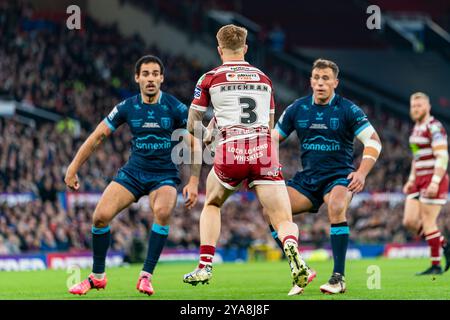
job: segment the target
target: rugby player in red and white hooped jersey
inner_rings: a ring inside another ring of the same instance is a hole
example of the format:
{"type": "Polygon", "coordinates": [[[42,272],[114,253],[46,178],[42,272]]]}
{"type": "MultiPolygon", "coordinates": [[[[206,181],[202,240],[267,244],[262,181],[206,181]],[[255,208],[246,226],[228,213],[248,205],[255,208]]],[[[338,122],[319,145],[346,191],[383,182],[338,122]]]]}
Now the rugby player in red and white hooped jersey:
{"type": "Polygon", "coordinates": [[[409,141],[413,155],[410,175],[403,189],[407,195],[403,223],[410,231],[423,235],[430,248],[431,267],[417,275],[439,274],[443,273],[441,265],[441,255],[440,250],[442,246],[446,261],[445,272],[450,268],[450,248],[441,234],[437,225],[437,219],[442,207],[447,201],[449,185],[449,177],[447,173],[448,159],[448,146],[446,130],[441,123],[430,114],[431,107],[429,97],[420,91],[410,96],[410,115],[415,124],[409,141]]]}
{"type": "Polygon", "coordinates": [[[184,282],[195,285],[208,282],[212,276],[212,262],[216,245],[220,235],[220,208],[229,196],[247,179],[250,188],[254,187],[257,197],[268,214],[283,243],[283,247],[290,264],[293,281],[302,288],[315,277],[315,272],[307,267],[298,250],[298,226],[293,223],[289,199],[277,155],[276,148],[272,148],[270,132],[274,124],[274,100],[271,80],[262,72],[244,60],[248,48],[246,44],[247,29],[233,25],[226,25],[217,32],[218,51],[223,64],[203,75],[198,81],[188,116],[188,131],[193,135],[196,126],[202,127],[201,122],[210,103],[212,103],[216,125],[220,132],[220,139],[215,149],[214,166],[207,178],[205,203],[200,218],[200,260],[197,268],[184,276],[184,282]]]}

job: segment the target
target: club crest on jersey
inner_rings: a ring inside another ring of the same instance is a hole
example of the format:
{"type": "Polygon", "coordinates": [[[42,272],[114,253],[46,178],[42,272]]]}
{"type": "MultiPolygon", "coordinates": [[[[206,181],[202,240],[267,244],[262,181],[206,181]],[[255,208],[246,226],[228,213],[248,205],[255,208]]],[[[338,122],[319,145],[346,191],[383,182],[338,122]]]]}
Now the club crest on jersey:
{"type": "Polygon", "coordinates": [[[162,117],[161,120],[161,127],[164,129],[170,129],[172,125],[172,121],[171,118],[166,117],[162,117]]]}
{"type": "Polygon", "coordinates": [[[226,77],[227,81],[232,81],[230,82],[237,81],[244,81],[248,82],[253,81],[260,81],[260,76],[256,73],[226,73],[226,77]]]}
{"type": "Polygon", "coordinates": [[[333,130],[337,130],[339,127],[339,118],[330,118],[330,128],[333,130]]]}

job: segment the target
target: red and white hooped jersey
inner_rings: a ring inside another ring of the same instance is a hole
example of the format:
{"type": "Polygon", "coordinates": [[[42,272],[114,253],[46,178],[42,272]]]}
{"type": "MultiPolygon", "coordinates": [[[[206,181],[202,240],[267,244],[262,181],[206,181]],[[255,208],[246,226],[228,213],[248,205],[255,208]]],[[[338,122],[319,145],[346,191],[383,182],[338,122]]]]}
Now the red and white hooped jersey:
{"type": "Polygon", "coordinates": [[[194,94],[194,98],[191,105],[192,109],[205,112],[211,102],[213,108],[216,125],[221,132],[223,138],[227,137],[226,140],[234,140],[244,138],[249,138],[260,135],[259,129],[266,129],[263,134],[267,134],[269,126],[270,114],[275,112],[272,83],[270,79],[261,71],[257,68],[244,61],[230,61],[204,74],[199,80],[196,86],[194,94]]]}
{"type": "Polygon", "coordinates": [[[436,159],[433,153],[433,148],[441,146],[447,148],[447,133],[441,122],[440,122],[433,117],[430,117],[424,124],[416,124],[413,129],[413,131],[409,139],[410,146],[412,150],[416,176],[431,175],[434,173],[434,168],[436,159]]]}

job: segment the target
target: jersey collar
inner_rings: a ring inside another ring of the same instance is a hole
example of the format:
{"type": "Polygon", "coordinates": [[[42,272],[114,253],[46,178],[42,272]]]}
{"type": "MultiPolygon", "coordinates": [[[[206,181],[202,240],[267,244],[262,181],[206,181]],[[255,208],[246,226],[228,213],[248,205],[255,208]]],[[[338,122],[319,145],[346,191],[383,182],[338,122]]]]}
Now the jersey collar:
{"type": "Polygon", "coordinates": [[[235,61],[228,61],[223,63],[223,65],[227,65],[234,64],[232,65],[239,64],[249,65],[249,63],[245,61],[241,60],[237,60],[235,61]]]}
{"type": "Polygon", "coordinates": [[[336,93],[333,93],[333,95],[329,102],[325,105],[319,105],[315,104],[314,99],[314,94],[312,94],[311,101],[311,105],[324,106],[331,106],[334,102],[336,98],[336,93]]]}
{"type": "Polygon", "coordinates": [[[430,115],[430,117],[425,122],[421,124],[417,124],[418,128],[422,129],[421,130],[426,128],[429,123],[434,120],[434,117],[430,115]]]}
{"type": "Polygon", "coordinates": [[[161,100],[164,93],[161,89],[160,91],[160,94],[157,102],[152,104],[145,103],[143,100],[142,95],[143,94],[139,93],[139,100],[142,105],[146,105],[161,104],[161,100]]]}

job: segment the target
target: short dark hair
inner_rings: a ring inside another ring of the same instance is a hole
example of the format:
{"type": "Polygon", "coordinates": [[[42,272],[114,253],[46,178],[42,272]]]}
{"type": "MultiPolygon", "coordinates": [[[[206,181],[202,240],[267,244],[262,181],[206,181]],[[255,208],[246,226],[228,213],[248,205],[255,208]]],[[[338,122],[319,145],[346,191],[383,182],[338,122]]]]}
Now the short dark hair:
{"type": "Polygon", "coordinates": [[[322,69],[331,68],[336,78],[337,78],[339,73],[339,69],[336,63],[330,60],[322,59],[318,59],[314,61],[313,65],[312,70],[317,69],[315,68],[322,69]]]}
{"type": "Polygon", "coordinates": [[[160,58],[157,57],[152,55],[147,55],[143,56],[136,62],[135,67],[135,74],[138,75],[140,74],[140,71],[142,64],[153,63],[155,63],[159,65],[161,74],[164,74],[164,66],[160,58]]]}

